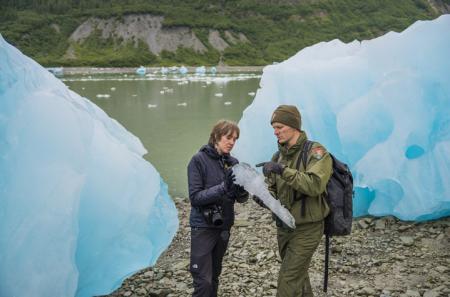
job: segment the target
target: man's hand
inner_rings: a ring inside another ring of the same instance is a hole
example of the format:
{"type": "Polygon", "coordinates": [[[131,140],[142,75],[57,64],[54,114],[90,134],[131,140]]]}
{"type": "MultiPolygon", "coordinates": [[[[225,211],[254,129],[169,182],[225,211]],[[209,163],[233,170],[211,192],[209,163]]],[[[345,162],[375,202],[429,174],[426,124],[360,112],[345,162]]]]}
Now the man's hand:
{"type": "Polygon", "coordinates": [[[292,230],[292,228],[291,228],[287,225],[277,216],[273,213],[272,214],[272,219],[274,220],[277,227],[285,229],[289,229],[292,230]]]}
{"type": "Polygon", "coordinates": [[[271,173],[279,174],[280,176],[283,172],[285,167],[286,166],[279,163],[274,162],[270,161],[271,162],[264,162],[254,165],[257,167],[263,167],[263,173],[266,177],[271,173]]]}

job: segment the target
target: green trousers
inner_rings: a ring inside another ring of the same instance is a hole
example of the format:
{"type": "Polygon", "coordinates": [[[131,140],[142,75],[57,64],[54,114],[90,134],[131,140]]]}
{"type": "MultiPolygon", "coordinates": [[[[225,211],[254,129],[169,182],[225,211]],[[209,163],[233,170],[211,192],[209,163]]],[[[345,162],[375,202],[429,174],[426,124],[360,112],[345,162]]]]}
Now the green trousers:
{"type": "Polygon", "coordinates": [[[312,257],[319,244],[323,234],[324,224],[323,220],[318,222],[308,223],[297,226],[295,230],[286,229],[282,228],[278,228],[278,243],[279,251],[282,261],[279,274],[278,281],[277,297],[312,297],[313,293],[311,287],[308,271],[312,257]]]}

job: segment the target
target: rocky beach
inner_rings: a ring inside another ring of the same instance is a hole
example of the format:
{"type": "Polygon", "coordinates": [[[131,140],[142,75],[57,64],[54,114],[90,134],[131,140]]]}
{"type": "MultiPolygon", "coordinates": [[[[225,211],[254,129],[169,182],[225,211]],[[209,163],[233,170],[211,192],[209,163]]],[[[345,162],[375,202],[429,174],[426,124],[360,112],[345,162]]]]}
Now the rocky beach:
{"type": "MultiPolygon", "coordinates": [[[[323,293],[324,239],[313,258],[310,270],[310,276],[315,296],[362,296],[397,297],[450,297],[450,218],[420,223],[400,221],[393,217],[375,218],[374,217],[355,218],[351,236],[332,238],[331,248],[328,293],[323,293]]],[[[224,259],[219,295],[223,297],[276,296],[277,276],[280,263],[276,240],[276,229],[269,211],[261,208],[251,200],[244,204],[236,206],[237,217],[233,228],[228,251],[224,259]]],[[[161,256],[154,267],[144,269],[125,280],[120,288],[111,294],[110,297],[167,296],[190,296],[193,291],[191,277],[188,270],[190,240],[189,215],[190,205],[186,199],[176,198],[175,200],[179,213],[180,224],[178,232],[171,245],[161,256]]]]}

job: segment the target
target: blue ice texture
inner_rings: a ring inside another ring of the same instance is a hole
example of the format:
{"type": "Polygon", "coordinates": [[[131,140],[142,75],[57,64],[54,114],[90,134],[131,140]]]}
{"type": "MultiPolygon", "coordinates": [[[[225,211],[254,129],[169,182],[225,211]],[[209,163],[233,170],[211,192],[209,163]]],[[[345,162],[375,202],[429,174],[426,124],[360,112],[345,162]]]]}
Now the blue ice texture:
{"type": "Polygon", "coordinates": [[[0,296],[89,296],[106,294],[118,287],[126,276],[155,263],[158,257],[169,245],[178,227],[177,211],[159,174],[152,165],[142,158],[146,151],[139,139],[133,135],[94,104],[70,90],[51,73],[7,43],[0,35],[0,296]]]}
{"type": "Polygon", "coordinates": [[[381,37],[365,41],[354,41],[346,44],[338,40],[322,42],[302,50],[284,62],[265,67],[254,102],[245,110],[239,123],[241,135],[233,152],[241,161],[253,164],[269,160],[277,149],[276,140],[270,125],[270,117],[275,108],[281,104],[297,105],[302,115],[302,126],[310,139],[320,142],[337,157],[350,165],[355,181],[354,216],[372,215],[377,216],[393,215],[403,220],[424,221],[450,216],[450,15],[444,15],[432,21],[418,21],[400,33],[390,32],[381,37]]]}

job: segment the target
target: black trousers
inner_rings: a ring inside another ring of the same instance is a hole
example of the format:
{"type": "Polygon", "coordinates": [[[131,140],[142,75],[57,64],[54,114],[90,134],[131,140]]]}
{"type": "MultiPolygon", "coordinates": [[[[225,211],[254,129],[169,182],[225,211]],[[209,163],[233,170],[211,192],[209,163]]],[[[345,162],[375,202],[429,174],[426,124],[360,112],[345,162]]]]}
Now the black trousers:
{"type": "Polygon", "coordinates": [[[193,279],[193,284],[194,288],[193,297],[217,297],[217,293],[219,284],[219,279],[222,269],[222,261],[228,245],[230,234],[229,230],[225,230],[204,228],[191,228],[191,246],[190,269],[193,279]]]}

